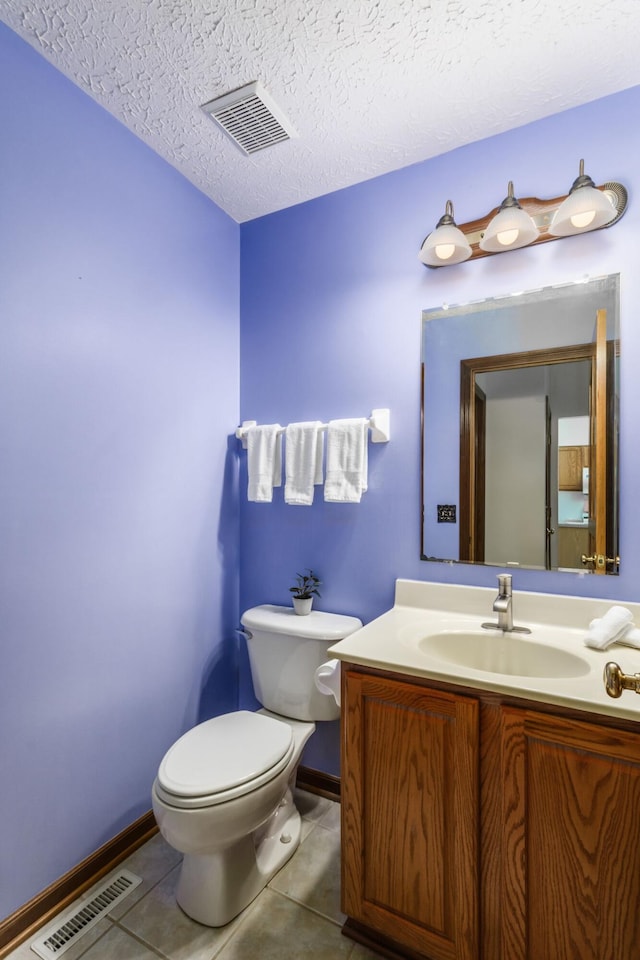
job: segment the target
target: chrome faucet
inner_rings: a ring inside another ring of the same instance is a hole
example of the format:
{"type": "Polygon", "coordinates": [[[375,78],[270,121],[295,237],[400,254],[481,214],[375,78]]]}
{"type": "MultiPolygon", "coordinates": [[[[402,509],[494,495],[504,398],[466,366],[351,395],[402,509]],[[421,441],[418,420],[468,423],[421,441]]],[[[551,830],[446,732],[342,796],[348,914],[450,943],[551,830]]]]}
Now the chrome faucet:
{"type": "Polygon", "coordinates": [[[511,632],[513,628],[512,586],[512,576],[509,574],[498,574],[499,592],[493,603],[493,611],[498,613],[498,628],[506,632],[511,632]]]}
{"type": "Polygon", "coordinates": [[[488,629],[498,629],[504,632],[513,632],[530,633],[531,631],[525,627],[514,626],[513,621],[513,609],[512,578],[512,574],[499,574],[497,577],[499,585],[499,592],[493,603],[492,610],[498,614],[498,618],[497,622],[490,622],[482,623],[482,627],[488,629]]]}

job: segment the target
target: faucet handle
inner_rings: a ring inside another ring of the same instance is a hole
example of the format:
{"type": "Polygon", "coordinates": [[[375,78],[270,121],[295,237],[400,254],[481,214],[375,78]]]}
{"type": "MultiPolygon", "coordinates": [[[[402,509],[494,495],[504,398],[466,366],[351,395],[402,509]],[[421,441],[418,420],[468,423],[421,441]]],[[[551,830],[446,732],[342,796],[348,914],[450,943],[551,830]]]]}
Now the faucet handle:
{"type": "Polygon", "coordinates": [[[507,597],[512,595],[512,574],[498,574],[497,577],[499,584],[499,592],[501,596],[507,597]]]}
{"type": "Polygon", "coordinates": [[[634,690],[637,694],[640,693],[640,674],[625,674],[617,663],[610,661],[605,665],[603,677],[607,694],[613,698],[619,698],[625,689],[634,690]]]}

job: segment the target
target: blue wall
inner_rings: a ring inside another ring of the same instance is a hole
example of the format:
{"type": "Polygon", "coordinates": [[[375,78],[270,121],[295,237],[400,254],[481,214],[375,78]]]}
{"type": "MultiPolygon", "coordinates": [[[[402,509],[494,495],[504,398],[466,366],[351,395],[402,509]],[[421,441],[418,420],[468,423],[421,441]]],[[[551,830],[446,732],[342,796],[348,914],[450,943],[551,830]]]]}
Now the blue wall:
{"type": "MultiPolygon", "coordinates": [[[[640,280],[637,262],[640,210],[634,196],[640,173],[640,130],[630,119],[640,111],[640,88],[636,88],[246,224],[242,229],[241,416],[265,423],[368,415],[375,406],[391,408],[392,440],[388,445],[370,446],[370,486],[360,505],[325,504],[319,496],[312,507],[284,506],[280,492],[272,505],[246,503],[246,474],[241,473],[241,605],[288,601],[287,589],[296,570],[310,565],[324,579],[320,608],[371,619],[392,605],[395,577],[495,586],[496,569],[420,561],[420,344],[421,310],[610,273],[621,274],[622,387],[621,412],[621,576],[604,578],[521,570],[515,576],[515,588],[636,600],[640,599],[640,513],[633,502],[638,468],[640,388],[636,362],[640,356],[640,327],[636,319],[640,280]],[[582,157],[595,181],[620,180],[630,191],[629,210],[613,229],[438,270],[426,270],[417,259],[420,246],[452,198],[460,223],[484,215],[506,195],[508,179],[514,179],[516,195],[550,197],[568,192],[582,157]]],[[[316,734],[305,755],[305,763],[338,773],[337,725],[316,734]]],[[[240,699],[252,702],[248,673],[243,663],[240,699]]],[[[441,425],[456,438],[459,423],[441,425]]]]}
{"type": "Polygon", "coordinates": [[[237,700],[237,510],[235,446],[228,439],[239,418],[239,226],[0,23],[0,609],[1,917],[7,915],[150,809],[150,790],[161,756],[178,735],[201,718],[235,707],[237,700]]]}
{"type": "MultiPolygon", "coordinates": [[[[253,701],[244,649],[237,658],[234,632],[239,611],[258,602],[288,602],[293,573],[311,565],[324,579],[319,607],[371,619],[391,605],[395,577],[495,585],[494,569],[420,562],[420,337],[422,309],[607,273],[621,273],[622,379],[621,452],[622,575],[607,579],[519,570],[515,588],[639,600],[640,586],[639,518],[635,506],[638,436],[640,328],[635,321],[640,279],[635,261],[640,215],[633,193],[639,175],[638,88],[239,227],[8,30],[0,25],[0,430],[1,658],[0,671],[2,874],[0,916],[7,915],[150,808],[150,787],[162,754],[183,730],[202,718],[253,701]],[[392,441],[370,448],[369,489],[359,506],[317,503],[309,508],[246,503],[246,458],[230,433],[241,418],[268,422],[364,415],[387,405],[392,411],[392,441]],[[595,180],[618,179],[630,188],[630,209],[615,229],[432,272],[417,262],[418,249],[451,198],[460,222],[480,216],[503,198],[510,177],[521,196],[551,197],[567,191],[582,156],[595,180]]],[[[330,724],[313,737],[304,762],[338,773],[338,724],[330,724]]]]}

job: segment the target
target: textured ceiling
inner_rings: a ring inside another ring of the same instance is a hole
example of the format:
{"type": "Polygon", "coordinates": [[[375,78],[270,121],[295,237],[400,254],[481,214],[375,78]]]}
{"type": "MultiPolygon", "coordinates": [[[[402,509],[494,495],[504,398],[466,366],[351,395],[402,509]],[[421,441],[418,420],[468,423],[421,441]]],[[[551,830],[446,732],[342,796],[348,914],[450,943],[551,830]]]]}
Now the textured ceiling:
{"type": "Polygon", "coordinates": [[[399,0],[46,0],[0,0],[0,18],[229,214],[239,223],[431,157],[456,147],[640,83],[640,0],[399,0]],[[246,157],[199,107],[207,101],[254,80],[261,81],[299,133],[299,137],[246,157]]]}

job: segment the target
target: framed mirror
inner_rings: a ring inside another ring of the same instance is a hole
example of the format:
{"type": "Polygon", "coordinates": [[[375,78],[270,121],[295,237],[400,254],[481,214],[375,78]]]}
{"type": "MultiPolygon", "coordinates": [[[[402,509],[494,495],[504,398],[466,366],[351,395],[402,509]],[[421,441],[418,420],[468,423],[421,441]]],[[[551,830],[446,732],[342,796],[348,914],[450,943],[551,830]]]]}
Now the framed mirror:
{"type": "Polygon", "coordinates": [[[583,282],[545,288],[473,303],[424,311],[422,328],[422,559],[616,575],[619,569],[618,539],[619,275],[614,275],[583,282]]]}

